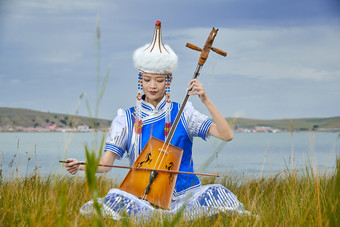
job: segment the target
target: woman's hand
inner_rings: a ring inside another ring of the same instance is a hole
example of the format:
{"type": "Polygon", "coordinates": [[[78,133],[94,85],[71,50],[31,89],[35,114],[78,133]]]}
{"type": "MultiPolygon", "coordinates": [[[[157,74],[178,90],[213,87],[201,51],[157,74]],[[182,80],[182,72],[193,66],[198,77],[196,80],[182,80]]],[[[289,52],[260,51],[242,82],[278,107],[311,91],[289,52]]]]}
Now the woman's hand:
{"type": "Polygon", "coordinates": [[[71,174],[73,175],[77,173],[79,169],[80,166],[78,161],[76,159],[70,158],[72,159],[68,159],[66,164],[65,165],[66,170],[71,174]]]}
{"type": "Polygon", "coordinates": [[[208,133],[213,136],[225,141],[229,141],[233,139],[233,133],[228,123],[224,117],[221,114],[213,103],[209,98],[206,93],[204,88],[201,82],[200,82],[196,79],[194,79],[190,81],[190,85],[188,89],[187,90],[189,91],[189,95],[198,95],[200,98],[202,102],[206,107],[210,114],[212,118],[214,123],[209,127],[208,133]]]}
{"type": "Polygon", "coordinates": [[[202,102],[205,103],[208,99],[208,97],[203,86],[201,82],[196,79],[192,79],[189,84],[190,85],[188,89],[187,90],[189,91],[189,95],[198,95],[202,102]]]}
{"type": "MultiPolygon", "coordinates": [[[[80,170],[85,170],[85,165],[83,164],[79,164],[82,163],[78,161],[75,159],[71,158],[66,161],[65,167],[68,172],[73,175],[77,173],[79,169],[80,170]]],[[[118,155],[110,151],[106,151],[104,155],[102,157],[99,163],[100,164],[108,165],[112,165],[114,162],[117,156],[118,155]]],[[[101,173],[109,171],[111,168],[112,167],[98,166],[97,171],[97,173],[101,173]]]]}

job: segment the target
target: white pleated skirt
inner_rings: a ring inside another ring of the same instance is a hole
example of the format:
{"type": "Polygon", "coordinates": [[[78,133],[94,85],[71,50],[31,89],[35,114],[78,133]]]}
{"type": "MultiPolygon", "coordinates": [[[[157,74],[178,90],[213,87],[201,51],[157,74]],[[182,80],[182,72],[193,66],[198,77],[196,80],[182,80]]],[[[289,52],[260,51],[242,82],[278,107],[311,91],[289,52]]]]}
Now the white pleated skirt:
{"type": "MultiPolygon", "coordinates": [[[[99,199],[99,201],[102,205],[102,212],[103,216],[118,220],[125,216],[129,216],[139,220],[149,220],[156,217],[160,217],[159,215],[166,217],[174,216],[180,212],[187,220],[194,220],[203,217],[208,217],[216,215],[222,212],[232,215],[249,215],[249,212],[245,210],[243,204],[239,202],[236,196],[226,188],[219,184],[215,184],[211,185],[200,186],[190,190],[180,197],[174,197],[171,203],[170,210],[157,209],[151,204],[148,201],[140,199],[133,195],[118,189],[111,189],[104,198],[99,199]]],[[[85,215],[90,215],[94,212],[93,205],[93,201],[89,201],[81,207],[80,212],[85,215]]]]}

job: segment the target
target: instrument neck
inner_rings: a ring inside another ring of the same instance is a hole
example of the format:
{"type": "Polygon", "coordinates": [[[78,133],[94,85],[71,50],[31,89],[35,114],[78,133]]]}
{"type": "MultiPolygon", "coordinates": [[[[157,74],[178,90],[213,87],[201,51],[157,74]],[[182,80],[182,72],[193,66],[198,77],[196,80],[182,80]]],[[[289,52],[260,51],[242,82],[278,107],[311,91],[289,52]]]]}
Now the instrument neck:
{"type": "MultiPolygon", "coordinates": [[[[191,90],[187,91],[186,95],[183,100],[180,108],[172,125],[167,138],[165,142],[167,144],[171,144],[171,141],[173,137],[175,131],[177,127],[180,120],[180,118],[184,110],[186,104],[190,96],[189,92],[191,90]]],[[[203,65],[198,64],[195,71],[193,78],[194,79],[195,79],[199,76],[200,72],[201,69],[203,65]]]]}

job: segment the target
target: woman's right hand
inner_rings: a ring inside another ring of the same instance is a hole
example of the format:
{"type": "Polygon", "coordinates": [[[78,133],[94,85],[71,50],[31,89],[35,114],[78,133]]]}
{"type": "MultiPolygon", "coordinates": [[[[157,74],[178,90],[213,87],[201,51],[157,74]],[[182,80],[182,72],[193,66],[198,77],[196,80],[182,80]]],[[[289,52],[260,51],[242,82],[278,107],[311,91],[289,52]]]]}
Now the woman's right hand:
{"type": "Polygon", "coordinates": [[[78,161],[76,159],[70,158],[72,159],[68,159],[66,164],[65,165],[66,170],[71,174],[73,175],[77,173],[79,169],[80,166],[78,161]]]}

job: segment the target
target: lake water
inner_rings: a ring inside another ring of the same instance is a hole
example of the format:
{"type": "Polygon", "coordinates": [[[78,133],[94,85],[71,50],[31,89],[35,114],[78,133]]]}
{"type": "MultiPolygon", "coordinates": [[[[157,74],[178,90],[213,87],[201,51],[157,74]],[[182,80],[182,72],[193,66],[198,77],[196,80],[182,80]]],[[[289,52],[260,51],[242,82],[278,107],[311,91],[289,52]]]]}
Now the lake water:
{"type": "MultiPolygon", "coordinates": [[[[235,133],[232,141],[227,143],[221,142],[214,138],[204,141],[199,138],[195,138],[194,147],[194,156],[193,156],[195,171],[208,173],[217,172],[221,174],[225,174],[241,176],[245,175],[251,177],[251,176],[272,175],[288,168],[291,169],[294,161],[295,168],[304,170],[306,166],[313,166],[314,170],[327,171],[332,171],[335,166],[336,154],[339,158],[340,137],[340,133],[294,133],[292,137],[290,133],[235,133]]],[[[31,174],[36,169],[41,175],[46,175],[54,173],[59,174],[67,174],[59,160],[64,160],[71,157],[81,160],[85,160],[85,144],[93,149],[105,135],[101,133],[0,133],[0,169],[4,177],[17,176],[23,176],[31,174]]],[[[127,170],[121,169],[112,169],[107,175],[121,181],[127,173],[127,170]]],[[[114,162],[118,165],[128,165],[127,158],[114,162]]]]}

